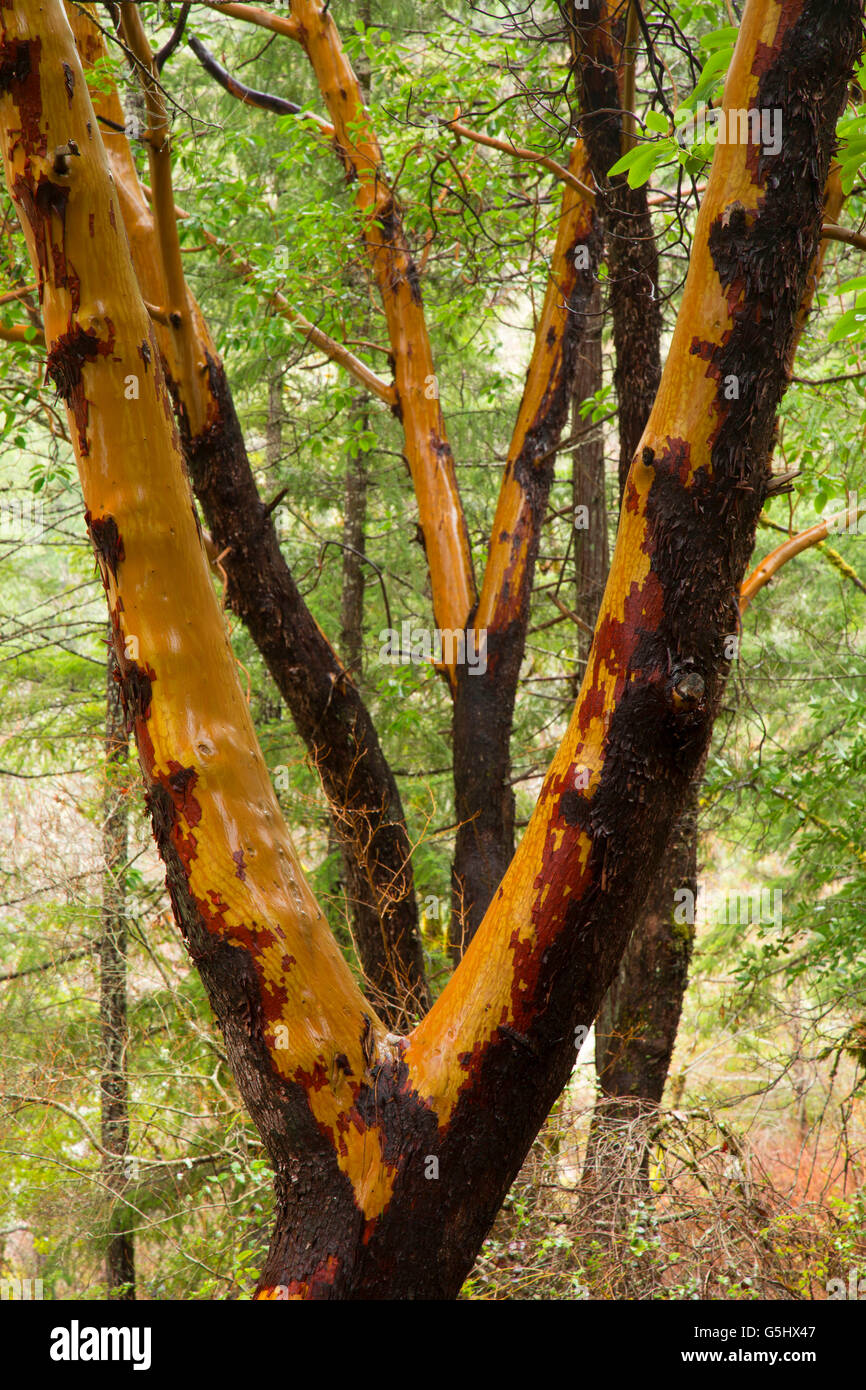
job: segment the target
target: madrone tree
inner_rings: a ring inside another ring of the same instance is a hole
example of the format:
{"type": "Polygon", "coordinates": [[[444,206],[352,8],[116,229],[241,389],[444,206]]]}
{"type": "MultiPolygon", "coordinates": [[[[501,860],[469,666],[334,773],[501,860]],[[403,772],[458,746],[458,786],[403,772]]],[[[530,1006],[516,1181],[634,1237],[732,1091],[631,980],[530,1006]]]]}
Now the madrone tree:
{"type": "MultiPolygon", "coordinates": [[[[149,256],[161,293],[154,299],[130,206],[92,104],[80,52],[61,0],[2,0],[0,7],[0,116],[5,172],[38,282],[49,375],[67,408],[91,538],[106,590],[126,713],[134,731],[154,830],[177,923],[208,993],[240,1091],[274,1164],[278,1214],[258,1296],[355,1298],[455,1296],[514,1176],[574,1064],[576,1047],[610,983],[712,730],[758,515],[770,488],[773,430],[808,270],[817,250],[835,129],[861,39],[861,5],[849,0],[747,0],[726,88],[726,108],[780,111],[784,138],[774,155],[749,142],[717,146],[697,225],[687,284],[655,402],[628,469],[619,531],[584,681],[531,820],[449,985],[415,1028],[393,1032],[357,986],[307,885],[257,743],[214,588],[183,460],[202,491],[234,488],[260,541],[263,510],[247,498],[227,385],[181,274],[159,72],[134,5],[119,5],[122,33],[145,82],[155,223],[149,256]]],[[[498,715],[496,679],[507,685],[520,637],[512,622],[531,575],[542,447],[509,457],[481,591],[477,591],[440,406],[423,388],[433,369],[417,272],[328,5],[295,0],[288,15],[236,4],[214,7],[272,29],[304,47],[328,107],[326,126],[347,166],[388,323],[394,382],[347,362],[402,418],[440,627],[489,631],[489,682],[461,694],[461,671],[448,669],[465,738],[482,740],[498,715]]],[[[579,146],[569,160],[560,230],[566,247],[593,236],[588,168],[579,146]]],[[[526,385],[527,438],[549,398],[536,355],[526,385]]],[[[573,280],[551,293],[550,317],[564,323],[573,280]]],[[[286,582],[262,621],[291,620],[286,582]]]]}

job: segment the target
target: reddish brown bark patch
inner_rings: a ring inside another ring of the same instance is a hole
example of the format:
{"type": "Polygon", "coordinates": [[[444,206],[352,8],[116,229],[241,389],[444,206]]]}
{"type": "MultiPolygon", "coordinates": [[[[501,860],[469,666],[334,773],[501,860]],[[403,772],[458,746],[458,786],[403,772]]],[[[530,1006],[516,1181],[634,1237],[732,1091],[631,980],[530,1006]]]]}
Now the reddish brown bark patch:
{"type": "Polygon", "coordinates": [[[42,114],[42,97],[39,71],[42,43],[39,38],[26,41],[14,40],[0,44],[0,91],[13,93],[13,99],[21,121],[21,141],[28,157],[28,172],[30,155],[44,156],[47,149],[47,138],[40,126],[42,114]]]}
{"type": "Polygon", "coordinates": [[[123,541],[114,517],[110,515],[94,519],[89,511],[85,511],[85,522],[94,548],[116,582],[118,565],[125,557],[123,541]]]}
{"type": "Polygon", "coordinates": [[[145,720],[149,718],[152,701],[152,684],[155,679],[155,672],[147,665],[143,668],[133,661],[125,664],[122,674],[122,687],[127,718],[132,721],[145,720]]]}
{"type": "Polygon", "coordinates": [[[4,93],[10,91],[13,85],[25,82],[31,71],[30,56],[30,44],[14,40],[0,44],[0,92],[4,93]]]}
{"type": "Polygon", "coordinates": [[[110,345],[103,344],[96,333],[83,329],[77,324],[72,330],[59,336],[48,353],[46,364],[46,375],[54,384],[57,396],[61,397],[72,414],[79,434],[79,441],[82,454],[88,455],[87,427],[89,414],[89,405],[83,384],[83,365],[101,353],[106,354],[110,349],[110,345]]]}
{"type": "Polygon", "coordinates": [[[201,806],[193,796],[192,792],[198,780],[198,775],[193,767],[184,767],[174,760],[169,760],[169,772],[167,783],[178,810],[184,817],[191,828],[196,827],[201,819],[201,806]]]}

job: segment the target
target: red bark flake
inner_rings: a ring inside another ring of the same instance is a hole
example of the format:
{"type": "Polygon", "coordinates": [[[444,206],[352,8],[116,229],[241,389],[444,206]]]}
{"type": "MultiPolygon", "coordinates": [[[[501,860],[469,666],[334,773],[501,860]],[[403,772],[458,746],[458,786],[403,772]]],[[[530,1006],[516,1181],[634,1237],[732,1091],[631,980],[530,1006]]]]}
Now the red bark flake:
{"type": "Polygon", "coordinates": [[[340,1267],[338,1257],[330,1254],[319,1266],[308,1281],[292,1280],[288,1285],[279,1285],[279,1299],[315,1299],[332,1287],[335,1282],[340,1267]]]}
{"type": "Polygon", "coordinates": [[[640,496],[636,485],[630,476],[627,482],[624,499],[624,505],[625,511],[637,514],[640,510],[640,496]]]}
{"type": "Polygon", "coordinates": [[[124,545],[115,518],[110,515],[94,518],[88,509],[84,518],[93,547],[116,581],[118,565],[125,558],[124,545]]]}
{"type": "MultiPolygon", "coordinates": [[[[294,1080],[298,1082],[307,1093],[324,1089],[330,1085],[328,1072],[324,1065],[321,1061],[317,1061],[311,1072],[307,1072],[300,1068],[294,1072],[294,1080]]],[[[317,1122],[321,1133],[330,1140],[332,1136],[330,1128],[322,1122],[317,1122]]]]}
{"type": "MultiPolygon", "coordinates": [[[[15,107],[21,119],[20,140],[27,156],[27,168],[29,173],[31,156],[44,157],[47,151],[47,135],[41,130],[42,104],[40,69],[42,42],[38,37],[25,41],[14,40],[0,45],[0,91],[12,92],[15,107]]],[[[18,142],[12,140],[10,153],[18,142]]]]}
{"type": "Polygon", "coordinates": [[[199,776],[194,768],[184,766],[174,760],[168,760],[169,773],[167,777],[163,774],[161,778],[172,796],[178,810],[184,817],[191,829],[198,825],[201,818],[201,808],[199,802],[191,795],[199,776]]]}
{"type": "Polygon", "coordinates": [[[59,335],[52,345],[46,361],[46,376],[53,381],[57,395],[62,398],[73,416],[79,435],[79,444],[82,455],[88,454],[89,448],[86,434],[89,414],[89,405],[83,383],[83,365],[99,355],[109,355],[113,349],[115,336],[112,324],[108,320],[109,336],[108,341],[102,341],[97,334],[76,324],[69,332],[59,335]]]}

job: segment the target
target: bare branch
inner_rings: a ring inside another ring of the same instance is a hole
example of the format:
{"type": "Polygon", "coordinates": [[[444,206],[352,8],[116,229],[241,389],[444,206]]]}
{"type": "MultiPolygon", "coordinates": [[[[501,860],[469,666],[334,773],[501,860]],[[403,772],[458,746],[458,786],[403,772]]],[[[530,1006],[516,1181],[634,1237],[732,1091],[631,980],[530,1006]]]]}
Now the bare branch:
{"type": "Polygon", "coordinates": [[[444,127],[452,131],[459,136],[510,155],[516,158],[539,164],[553,173],[557,178],[582,195],[591,205],[595,204],[596,196],[593,190],[566,168],[551,157],[517,145],[512,142],[484,135],[471,129],[458,120],[443,122],[444,127]]]}

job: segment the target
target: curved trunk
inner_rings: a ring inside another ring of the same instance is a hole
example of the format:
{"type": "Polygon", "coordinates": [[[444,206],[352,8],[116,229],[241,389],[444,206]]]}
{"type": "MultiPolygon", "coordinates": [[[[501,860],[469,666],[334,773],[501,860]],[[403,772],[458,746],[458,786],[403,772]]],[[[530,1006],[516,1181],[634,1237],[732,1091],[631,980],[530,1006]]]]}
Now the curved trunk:
{"type": "MultiPolygon", "coordinates": [[[[458,665],[453,717],[453,761],[457,830],[452,875],[451,950],[457,960],[480,924],[511,859],[514,846],[514,798],[511,786],[510,743],[515,699],[528,626],[534,572],[562,428],[566,420],[585,334],[595,326],[594,310],[602,232],[594,210],[581,195],[566,186],[546,293],[501,487],[481,594],[465,641],[483,645],[484,663],[458,665]]],[[[577,141],[568,166],[576,176],[587,173],[585,150],[577,141]]]]}
{"type": "MultiPolygon", "coordinates": [[[[600,1142],[602,1129],[609,1128],[608,1158],[616,1154],[615,1134],[638,1115],[642,1100],[651,1108],[661,1103],[681,1015],[694,940],[694,927],[675,914],[675,893],[683,888],[691,892],[693,905],[697,896],[698,799],[704,768],[700,768],[689,794],[688,802],[674,832],[658,876],[653,881],[643,913],[620,964],[615,981],[603,1003],[596,1023],[595,1060],[602,1099],[593,1116],[585,1164],[587,1173],[603,1164],[605,1145],[600,1142]]],[[[739,604],[741,614],[756,591],[790,557],[827,535],[830,523],[826,521],[781,546],[741,586],[739,604]]],[[[823,265],[826,242],[822,241],[810,267],[787,357],[787,375],[791,373],[797,345],[806,325],[823,265]]],[[[833,166],[825,190],[823,220],[836,221],[844,199],[837,165],[833,166]]]]}
{"type": "MultiPolygon", "coordinates": [[[[227,579],[226,602],[246,625],[290,711],[326,792],[335,828],[350,866],[356,897],[367,905],[356,921],[358,955],[372,994],[386,1019],[395,1027],[407,1027],[431,1003],[422,953],[409,841],[400,795],[368,711],[358,689],[304,603],[281,552],[273,521],[260,499],[223,365],[197,302],[186,289],[185,311],[179,324],[152,324],[168,373],[187,467],[227,579]],[[195,371],[183,367],[194,356],[195,371]],[[192,343],[180,352],[178,341],[192,343]]],[[[144,197],[124,130],[124,116],[115,90],[104,91],[104,80],[95,96],[97,114],[108,119],[102,133],[143,298],[164,305],[168,294],[159,243],[167,241],[144,197]]],[[[103,40],[86,12],[67,4],[67,13],[85,70],[105,58],[103,40]]]]}

